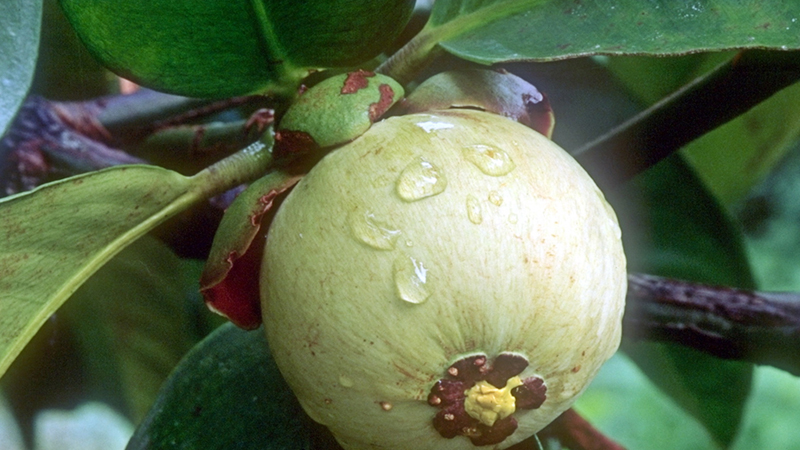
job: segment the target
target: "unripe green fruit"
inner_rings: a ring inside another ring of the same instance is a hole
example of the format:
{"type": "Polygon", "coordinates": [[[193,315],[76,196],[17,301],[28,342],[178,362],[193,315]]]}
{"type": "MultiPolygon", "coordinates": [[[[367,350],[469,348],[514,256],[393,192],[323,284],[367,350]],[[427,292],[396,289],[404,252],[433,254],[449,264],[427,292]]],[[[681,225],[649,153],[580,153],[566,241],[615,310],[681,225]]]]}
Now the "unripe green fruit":
{"type": "Polygon", "coordinates": [[[265,327],[275,360],[309,416],[330,428],[345,449],[463,449],[482,444],[505,448],[534,434],[569,407],[619,345],[626,286],[625,261],[616,217],[593,181],[567,153],[537,132],[501,116],[470,110],[449,110],[391,118],[374,125],[367,133],[325,157],[295,188],[282,205],[269,230],[261,276],[262,307],[265,327]]]}

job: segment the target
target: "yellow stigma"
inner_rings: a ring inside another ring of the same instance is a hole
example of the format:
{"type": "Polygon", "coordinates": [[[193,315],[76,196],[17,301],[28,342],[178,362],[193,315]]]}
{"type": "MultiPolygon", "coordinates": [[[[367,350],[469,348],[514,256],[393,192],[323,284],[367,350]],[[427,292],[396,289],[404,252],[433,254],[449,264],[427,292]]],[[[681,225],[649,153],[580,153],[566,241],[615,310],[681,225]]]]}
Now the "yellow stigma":
{"type": "Polygon", "coordinates": [[[498,388],[485,381],[481,381],[476,384],[466,392],[466,397],[464,406],[467,413],[471,416],[487,426],[492,426],[497,420],[502,419],[514,413],[515,409],[515,398],[511,393],[512,389],[523,384],[520,377],[516,376],[509,379],[504,388],[498,388]]]}

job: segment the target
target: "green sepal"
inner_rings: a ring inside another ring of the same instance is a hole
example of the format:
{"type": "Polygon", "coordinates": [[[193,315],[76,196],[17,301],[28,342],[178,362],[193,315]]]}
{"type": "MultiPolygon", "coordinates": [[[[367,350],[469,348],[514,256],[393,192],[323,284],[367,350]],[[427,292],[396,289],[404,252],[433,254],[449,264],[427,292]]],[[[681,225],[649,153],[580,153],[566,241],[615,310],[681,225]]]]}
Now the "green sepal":
{"type": "Polygon", "coordinates": [[[388,76],[362,70],[334,76],[323,81],[302,94],[286,113],[280,122],[276,139],[278,147],[282,147],[281,152],[295,153],[310,147],[323,148],[346,143],[361,135],[393,105],[404,96],[404,90],[401,85],[388,76]]]}

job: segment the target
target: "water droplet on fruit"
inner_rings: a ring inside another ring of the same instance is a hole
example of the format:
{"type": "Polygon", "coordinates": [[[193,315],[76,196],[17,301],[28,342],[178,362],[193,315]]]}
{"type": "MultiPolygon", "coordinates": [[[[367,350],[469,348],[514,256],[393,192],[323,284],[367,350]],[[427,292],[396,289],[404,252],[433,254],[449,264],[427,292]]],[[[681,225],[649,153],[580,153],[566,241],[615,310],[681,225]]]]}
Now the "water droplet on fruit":
{"type": "Polygon", "coordinates": [[[518,218],[516,214],[512,213],[508,215],[508,222],[512,224],[516,224],[518,220],[518,218]]]}
{"type": "Polygon", "coordinates": [[[349,388],[354,386],[354,381],[351,379],[343,375],[340,375],[339,380],[340,385],[346,388],[349,388]]]}
{"type": "Polygon", "coordinates": [[[476,197],[472,195],[468,195],[466,200],[467,214],[470,221],[475,224],[480,224],[482,221],[482,213],[480,203],[476,197]]]}
{"type": "Polygon", "coordinates": [[[391,250],[395,248],[395,243],[401,232],[378,220],[372,212],[358,209],[348,214],[348,221],[352,234],[361,242],[373,248],[380,250],[391,250]]]}
{"type": "Polygon", "coordinates": [[[427,121],[423,122],[419,122],[415,124],[422,129],[427,133],[431,133],[433,131],[444,129],[454,128],[455,125],[451,123],[445,122],[427,121]]]}
{"type": "Polygon", "coordinates": [[[430,295],[427,289],[428,274],[428,270],[421,261],[407,255],[401,255],[394,261],[394,279],[398,297],[404,301],[415,304],[420,304],[427,300],[430,295]]]}
{"type": "Polygon", "coordinates": [[[464,154],[466,159],[472,163],[487,175],[494,176],[502,176],[508,174],[516,167],[515,164],[507,152],[494,146],[481,144],[476,144],[464,147],[464,154]]]}
{"type": "Polygon", "coordinates": [[[405,167],[398,178],[396,188],[398,195],[407,202],[411,202],[439,194],[445,190],[447,184],[447,180],[441,170],[431,163],[420,158],[414,161],[405,167]]]}
{"type": "Polygon", "coordinates": [[[501,206],[503,202],[503,199],[497,191],[490,191],[488,197],[489,201],[493,204],[497,206],[501,206]]]}

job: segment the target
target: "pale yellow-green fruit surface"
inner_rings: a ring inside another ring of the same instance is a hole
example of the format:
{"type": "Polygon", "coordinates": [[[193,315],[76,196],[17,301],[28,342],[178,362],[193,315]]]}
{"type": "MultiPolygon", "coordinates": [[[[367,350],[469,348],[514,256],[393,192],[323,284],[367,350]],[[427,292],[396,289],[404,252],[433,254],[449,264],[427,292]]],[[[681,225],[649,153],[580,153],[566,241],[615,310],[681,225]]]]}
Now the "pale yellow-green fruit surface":
{"type": "Polygon", "coordinates": [[[542,377],[547,388],[546,399],[540,408],[513,412],[520,427],[500,444],[482,448],[505,448],[534,434],[569,407],[619,345],[626,286],[626,267],[616,216],[594,183],[570,155],[537,132],[501,116],[470,110],[450,110],[390,118],[374,125],[365,135],[326,156],[296,187],[281,206],[269,231],[260,279],[265,329],[275,360],[305,410],[315,420],[329,427],[344,449],[468,449],[474,446],[466,436],[443,439],[431,424],[437,409],[425,401],[432,387],[452,363],[469,354],[484,353],[491,359],[504,351],[524,356],[530,363],[519,377],[542,377]]]}

